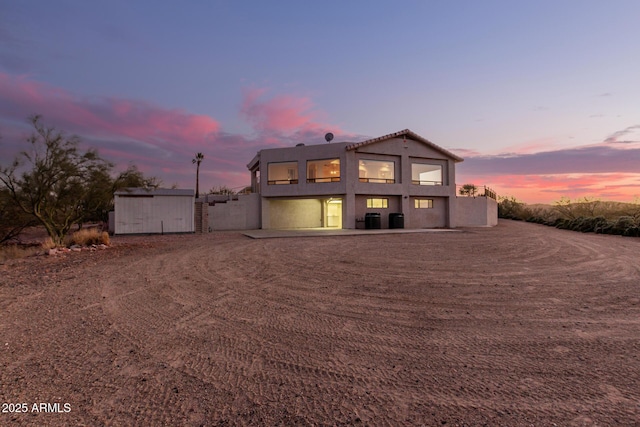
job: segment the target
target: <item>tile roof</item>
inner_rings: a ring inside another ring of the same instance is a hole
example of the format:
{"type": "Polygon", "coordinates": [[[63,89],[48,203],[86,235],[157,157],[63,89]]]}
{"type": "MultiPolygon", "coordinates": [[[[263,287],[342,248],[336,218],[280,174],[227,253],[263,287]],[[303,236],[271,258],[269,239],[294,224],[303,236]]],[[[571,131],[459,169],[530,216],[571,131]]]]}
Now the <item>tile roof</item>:
{"type": "Polygon", "coordinates": [[[383,141],[404,136],[423,143],[453,159],[457,162],[463,162],[462,158],[439,146],[433,143],[408,129],[405,129],[400,131],[361,142],[347,145],[346,150],[354,150],[361,147],[383,141]]]}

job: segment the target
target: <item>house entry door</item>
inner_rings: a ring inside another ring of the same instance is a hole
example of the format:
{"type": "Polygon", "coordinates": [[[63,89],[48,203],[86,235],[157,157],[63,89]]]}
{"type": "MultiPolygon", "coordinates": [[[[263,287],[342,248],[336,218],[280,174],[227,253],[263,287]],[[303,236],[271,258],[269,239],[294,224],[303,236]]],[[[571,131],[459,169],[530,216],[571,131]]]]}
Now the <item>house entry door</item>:
{"type": "Polygon", "coordinates": [[[342,228],[342,199],[331,199],[326,202],[326,208],[325,210],[326,214],[325,227],[334,228],[342,228]]]}

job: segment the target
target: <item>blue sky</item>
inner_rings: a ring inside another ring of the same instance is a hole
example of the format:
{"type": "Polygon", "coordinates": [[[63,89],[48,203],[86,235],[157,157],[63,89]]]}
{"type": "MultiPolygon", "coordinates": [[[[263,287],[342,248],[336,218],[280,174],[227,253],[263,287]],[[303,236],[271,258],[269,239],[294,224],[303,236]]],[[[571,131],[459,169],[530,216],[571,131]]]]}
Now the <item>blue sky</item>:
{"type": "Polygon", "coordinates": [[[34,113],[43,114],[45,123],[75,134],[123,169],[130,161],[169,186],[193,187],[195,171],[190,159],[197,151],[206,154],[201,169],[201,190],[220,185],[237,187],[250,182],[245,165],[259,149],[302,143],[323,143],[323,134],[332,130],[339,140],[362,140],[407,128],[466,158],[458,167],[458,182],[492,186],[502,195],[512,195],[527,202],[550,202],[563,196],[632,201],[640,192],[640,58],[638,54],[640,2],[634,1],[339,1],[312,2],[290,1],[167,2],[159,1],[0,1],[0,154],[4,165],[16,155],[29,131],[25,118],[34,113]]]}

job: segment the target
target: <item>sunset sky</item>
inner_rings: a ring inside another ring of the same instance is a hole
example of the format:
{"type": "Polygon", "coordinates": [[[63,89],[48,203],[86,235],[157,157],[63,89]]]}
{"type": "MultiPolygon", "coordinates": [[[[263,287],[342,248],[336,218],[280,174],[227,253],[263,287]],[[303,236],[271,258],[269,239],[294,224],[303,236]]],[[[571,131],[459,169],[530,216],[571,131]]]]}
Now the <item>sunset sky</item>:
{"type": "Polygon", "coordinates": [[[466,159],[457,166],[457,182],[491,186],[501,195],[515,197],[527,203],[552,202],[563,197],[594,197],[606,200],[633,201],[640,197],[640,2],[636,0],[372,1],[142,1],[0,0],[0,164],[6,166],[24,146],[30,131],[27,118],[35,113],[43,115],[44,123],[78,136],[121,170],[134,163],[146,174],[159,177],[167,187],[195,188],[195,167],[190,161],[198,151],[205,155],[200,174],[201,193],[214,186],[240,187],[251,182],[246,165],[259,149],[324,142],[323,134],[333,132],[337,141],[361,141],[407,128],[466,159]]]}

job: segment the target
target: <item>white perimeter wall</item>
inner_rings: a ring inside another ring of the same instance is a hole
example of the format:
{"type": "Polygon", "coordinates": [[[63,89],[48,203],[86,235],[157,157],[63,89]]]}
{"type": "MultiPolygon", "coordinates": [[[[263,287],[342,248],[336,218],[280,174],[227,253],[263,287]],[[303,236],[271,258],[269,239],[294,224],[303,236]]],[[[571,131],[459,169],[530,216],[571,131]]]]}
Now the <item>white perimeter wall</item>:
{"type": "Polygon", "coordinates": [[[456,200],[457,207],[456,212],[456,227],[496,226],[498,222],[498,216],[497,201],[488,197],[457,197],[456,200]]]}
{"type": "Polygon", "coordinates": [[[208,226],[213,230],[239,230],[260,229],[260,194],[255,193],[244,195],[239,195],[237,200],[231,200],[225,203],[218,203],[208,206],[208,226]]]}
{"type": "Polygon", "coordinates": [[[115,225],[114,234],[146,234],[169,233],[185,233],[194,232],[194,198],[190,196],[164,196],[138,197],[115,195],[115,225]]]}

